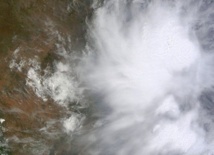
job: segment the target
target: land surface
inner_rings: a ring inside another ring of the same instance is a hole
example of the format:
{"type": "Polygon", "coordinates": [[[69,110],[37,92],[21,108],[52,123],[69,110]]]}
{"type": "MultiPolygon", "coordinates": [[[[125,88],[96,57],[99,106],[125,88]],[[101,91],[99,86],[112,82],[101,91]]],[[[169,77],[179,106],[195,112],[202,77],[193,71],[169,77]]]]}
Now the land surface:
{"type": "Polygon", "coordinates": [[[53,70],[53,64],[54,60],[61,61],[64,59],[57,54],[57,48],[56,44],[62,43],[59,37],[66,38],[69,34],[72,43],[71,48],[64,45],[67,51],[81,51],[85,46],[85,42],[86,26],[85,22],[86,18],[90,18],[92,11],[90,7],[91,2],[83,0],[9,0],[1,0],[0,3],[0,84],[0,118],[6,120],[1,123],[1,131],[2,129],[0,154],[28,155],[35,154],[35,155],[42,154],[64,154],[63,151],[66,152],[66,148],[58,144],[65,138],[60,120],[60,118],[66,117],[66,109],[60,105],[56,104],[53,100],[49,99],[45,101],[38,97],[32,89],[26,85],[26,80],[27,72],[30,66],[29,64],[22,66],[20,70],[18,68],[10,67],[10,64],[13,59],[18,62],[30,60],[36,58],[39,62],[41,64],[42,70],[48,67],[53,70]],[[14,56],[14,51],[18,50],[18,56],[14,56]]]}

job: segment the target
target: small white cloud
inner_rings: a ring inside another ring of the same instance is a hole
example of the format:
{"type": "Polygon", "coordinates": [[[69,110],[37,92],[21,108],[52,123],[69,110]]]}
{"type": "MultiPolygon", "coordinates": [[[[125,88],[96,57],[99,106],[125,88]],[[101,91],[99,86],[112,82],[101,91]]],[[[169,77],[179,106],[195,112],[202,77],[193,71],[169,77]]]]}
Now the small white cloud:
{"type": "Polygon", "coordinates": [[[68,119],[64,120],[63,125],[67,133],[73,132],[81,127],[82,122],[83,118],[83,117],[78,116],[80,115],[73,114],[75,115],[70,116],[68,119]]]}

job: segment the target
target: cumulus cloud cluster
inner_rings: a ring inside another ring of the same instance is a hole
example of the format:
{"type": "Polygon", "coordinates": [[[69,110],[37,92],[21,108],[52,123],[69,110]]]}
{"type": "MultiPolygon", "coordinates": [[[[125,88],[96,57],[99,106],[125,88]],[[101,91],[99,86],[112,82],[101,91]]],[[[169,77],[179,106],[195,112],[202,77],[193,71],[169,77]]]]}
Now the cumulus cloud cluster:
{"type": "Polygon", "coordinates": [[[89,25],[89,43],[87,49],[87,54],[83,61],[83,79],[96,100],[99,104],[105,106],[99,110],[106,114],[101,119],[101,125],[95,127],[93,132],[90,135],[87,142],[91,144],[88,148],[88,154],[97,154],[108,155],[112,154],[123,155],[195,155],[210,155],[214,154],[212,111],[214,105],[213,98],[213,61],[211,32],[213,11],[212,10],[214,4],[210,1],[195,1],[149,0],[111,0],[104,1],[102,6],[95,11],[93,20],[89,25]]]}
{"type": "MultiPolygon", "coordinates": [[[[58,47],[66,59],[66,62],[56,62],[54,72],[50,73],[47,68],[42,76],[40,62],[35,59],[24,61],[16,62],[17,55],[19,48],[14,52],[14,60],[11,61],[10,68],[15,68],[21,72],[24,65],[31,66],[27,73],[26,84],[34,90],[38,97],[41,97],[44,101],[50,98],[60,105],[67,107],[70,103],[84,100],[89,101],[94,101],[94,105],[101,115],[91,131],[84,136],[82,145],[86,146],[85,153],[93,155],[175,155],[214,155],[214,126],[213,122],[214,96],[213,86],[214,82],[213,25],[214,3],[209,0],[196,1],[192,0],[181,1],[177,0],[104,0],[98,1],[94,0],[93,8],[95,9],[92,21],[88,22],[88,44],[83,55],[78,58],[81,63],[77,66],[72,65],[72,53],[68,54],[62,45],[58,47]]],[[[66,119],[63,124],[69,134],[82,125],[83,116],[73,113],[70,118],[66,119]]]]}

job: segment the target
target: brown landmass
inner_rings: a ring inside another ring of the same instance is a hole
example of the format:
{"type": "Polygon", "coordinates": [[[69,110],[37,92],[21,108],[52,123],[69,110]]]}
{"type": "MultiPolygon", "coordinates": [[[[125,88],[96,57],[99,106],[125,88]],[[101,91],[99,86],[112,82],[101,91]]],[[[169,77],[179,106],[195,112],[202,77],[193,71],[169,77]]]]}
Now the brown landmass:
{"type": "MultiPolygon", "coordinates": [[[[15,49],[20,48],[19,54],[19,58],[28,59],[37,57],[41,63],[42,68],[50,67],[55,59],[60,60],[61,58],[56,53],[56,44],[60,41],[54,33],[56,30],[62,37],[66,37],[68,34],[71,36],[72,48],[75,51],[80,51],[85,45],[85,38],[86,28],[85,21],[86,17],[90,17],[92,11],[90,7],[90,1],[84,0],[12,0],[1,0],[0,3],[0,81],[0,117],[6,120],[2,123],[3,137],[8,140],[8,142],[11,154],[20,155],[41,154],[54,154],[54,152],[48,149],[41,152],[43,146],[50,148],[54,147],[55,141],[59,141],[62,128],[60,122],[56,122],[62,117],[66,117],[65,109],[54,103],[51,99],[46,102],[36,96],[32,89],[26,86],[26,76],[27,68],[23,68],[22,72],[10,69],[9,64],[13,56],[15,49]],[[47,127],[48,133],[46,133],[41,129],[48,126],[51,121],[52,123],[48,129],[47,127]],[[36,148],[40,153],[36,152],[36,148]]],[[[57,154],[61,154],[59,150],[57,154]]]]}

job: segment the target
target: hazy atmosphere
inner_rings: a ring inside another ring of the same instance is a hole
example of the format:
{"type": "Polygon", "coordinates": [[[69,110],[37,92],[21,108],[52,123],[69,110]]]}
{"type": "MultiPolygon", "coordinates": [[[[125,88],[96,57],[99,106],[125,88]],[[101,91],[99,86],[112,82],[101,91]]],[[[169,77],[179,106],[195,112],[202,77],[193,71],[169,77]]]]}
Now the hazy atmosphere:
{"type": "Polygon", "coordinates": [[[1,0],[0,5],[0,132],[0,155],[7,155],[214,155],[214,27],[214,1],[210,0],[77,0],[27,0],[1,0]]]}

